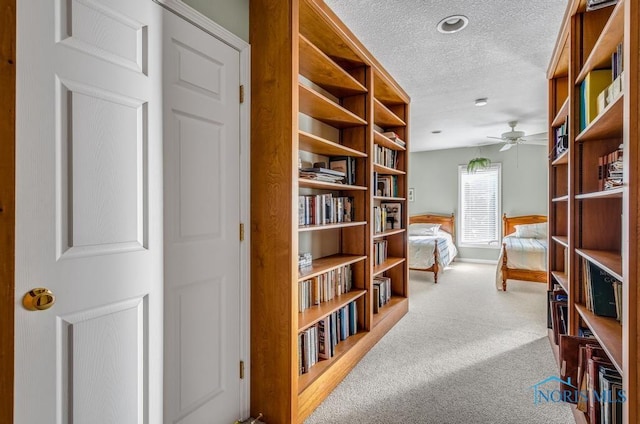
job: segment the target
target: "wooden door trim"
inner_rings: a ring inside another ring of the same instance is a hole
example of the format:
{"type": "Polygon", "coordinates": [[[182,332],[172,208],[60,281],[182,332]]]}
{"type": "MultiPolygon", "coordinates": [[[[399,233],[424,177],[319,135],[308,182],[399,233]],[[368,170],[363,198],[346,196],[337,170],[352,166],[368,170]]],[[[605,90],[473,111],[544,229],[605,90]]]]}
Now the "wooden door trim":
{"type": "Polygon", "coordinates": [[[13,423],[14,341],[15,243],[15,145],[16,47],[16,0],[0,0],[0,48],[0,383],[0,423],[13,423]]]}

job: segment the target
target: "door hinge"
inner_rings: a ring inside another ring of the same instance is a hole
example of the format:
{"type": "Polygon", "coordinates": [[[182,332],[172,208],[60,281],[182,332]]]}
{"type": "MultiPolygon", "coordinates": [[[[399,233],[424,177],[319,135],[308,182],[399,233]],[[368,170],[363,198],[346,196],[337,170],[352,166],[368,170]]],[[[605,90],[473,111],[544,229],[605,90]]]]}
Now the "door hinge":
{"type": "Polygon", "coordinates": [[[239,93],[240,103],[242,104],[244,101],[244,85],[240,85],[239,89],[239,93]]]}
{"type": "Polygon", "coordinates": [[[240,363],[239,367],[240,379],[244,379],[245,369],[244,365],[244,361],[241,360],[240,363]]]}
{"type": "Polygon", "coordinates": [[[240,241],[244,241],[245,235],[244,224],[242,223],[240,223],[240,241]]]}

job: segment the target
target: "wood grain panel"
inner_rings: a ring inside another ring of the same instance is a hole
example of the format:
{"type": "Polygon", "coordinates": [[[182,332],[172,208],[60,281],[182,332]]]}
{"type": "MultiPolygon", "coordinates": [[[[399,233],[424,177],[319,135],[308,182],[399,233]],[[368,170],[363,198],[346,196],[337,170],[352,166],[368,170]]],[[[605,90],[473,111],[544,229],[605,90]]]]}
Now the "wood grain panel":
{"type": "Polygon", "coordinates": [[[0,423],[13,423],[14,340],[14,311],[15,271],[14,267],[15,231],[15,86],[16,71],[15,67],[16,55],[16,0],[0,0],[0,108],[4,112],[0,114],[0,281],[4,282],[0,286],[0,423]]]}
{"type": "Polygon", "coordinates": [[[299,86],[299,110],[303,113],[337,128],[343,128],[367,125],[366,121],[348,110],[333,102],[329,99],[312,89],[301,84],[299,86]]]}
{"type": "Polygon", "coordinates": [[[294,235],[297,230],[293,201],[297,196],[297,156],[292,153],[292,141],[298,134],[298,105],[297,101],[298,79],[298,24],[297,1],[293,0],[250,1],[251,79],[252,87],[260,87],[252,91],[251,114],[251,188],[251,380],[251,412],[253,416],[262,413],[264,422],[287,423],[297,414],[297,398],[290,395],[297,392],[297,312],[292,305],[296,297],[292,281],[297,278],[297,265],[291,259],[298,254],[297,239],[294,235]]]}

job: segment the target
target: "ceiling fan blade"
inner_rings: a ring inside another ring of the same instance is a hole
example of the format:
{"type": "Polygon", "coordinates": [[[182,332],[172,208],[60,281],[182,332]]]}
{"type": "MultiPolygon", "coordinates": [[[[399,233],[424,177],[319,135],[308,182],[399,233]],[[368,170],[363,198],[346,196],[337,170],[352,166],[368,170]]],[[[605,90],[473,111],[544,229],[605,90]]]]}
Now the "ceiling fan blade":
{"type": "Polygon", "coordinates": [[[548,133],[546,132],[541,132],[543,133],[539,133],[527,135],[523,137],[524,140],[531,141],[544,141],[548,140],[548,133]]]}
{"type": "Polygon", "coordinates": [[[487,138],[502,140],[504,139],[500,137],[487,136],[487,138]]]}
{"type": "Polygon", "coordinates": [[[507,143],[498,151],[502,152],[510,149],[513,145],[514,144],[508,143],[507,143]]]}

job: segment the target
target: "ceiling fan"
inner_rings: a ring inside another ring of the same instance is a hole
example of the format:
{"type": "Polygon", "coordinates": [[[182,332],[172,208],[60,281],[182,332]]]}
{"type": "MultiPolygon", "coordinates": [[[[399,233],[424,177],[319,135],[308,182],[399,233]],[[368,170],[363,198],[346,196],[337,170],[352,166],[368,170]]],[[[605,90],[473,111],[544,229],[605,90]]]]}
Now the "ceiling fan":
{"type": "Polygon", "coordinates": [[[507,124],[511,127],[511,131],[506,132],[502,133],[501,137],[496,137],[488,136],[488,138],[497,139],[502,141],[506,144],[500,149],[501,152],[508,150],[515,145],[520,144],[524,142],[531,141],[547,141],[547,132],[525,136],[525,132],[521,131],[516,131],[515,128],[518,122],[516,121],[512,121],[507,124]]]}

